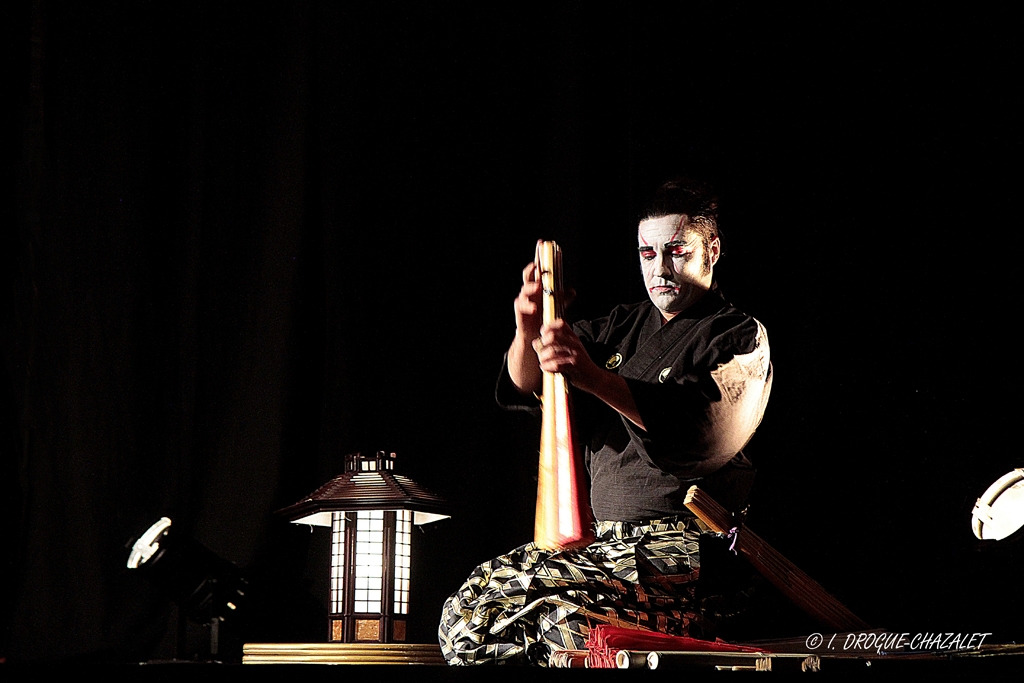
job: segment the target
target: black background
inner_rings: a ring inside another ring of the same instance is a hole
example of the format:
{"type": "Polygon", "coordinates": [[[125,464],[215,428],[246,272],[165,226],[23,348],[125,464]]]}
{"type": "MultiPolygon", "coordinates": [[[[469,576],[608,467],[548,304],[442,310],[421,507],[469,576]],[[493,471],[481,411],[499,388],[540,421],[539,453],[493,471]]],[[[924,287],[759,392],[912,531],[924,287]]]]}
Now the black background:
{"type": "Polygon", "coordinates": [[[748,452],[760,469],[749,525],[869,622],[896,631],[988,631],[1004,643],[1017,638],[1012,546],[978,554],[969,528],[971,507],[990,482],[1016,466],[1018,364],[1015,295],[1021,53],[1008,13],[919,3],[798,9],[693,2],[676,9],[560,2],[541,9],[473,3],[22,2],[3,9],[9,72],[5,75],[3,289],[3,650],[8,661],[136,661],[196,656],[206,637],[146,581],[125,569],[126,543],[161,516],[247,571],[264,596],[240,640],[324,640],[328,538],[272,516],[339,472],[345,452],[395,450],[400,471],[452,501],[453,517],[416,533],[412,636],[431,642],[441,603],[475,565],[531,538],[538,426],[493,406],[493,381],[514,328],[512,301],[539,236],[561,242],[578,318],[644,297],[634,252],[636,212],[659,180],[692,169],[714,180],[722,192],[726,253],[716,272],[728,298],[766,324],[776,378],[766,417],[748,452]]]}

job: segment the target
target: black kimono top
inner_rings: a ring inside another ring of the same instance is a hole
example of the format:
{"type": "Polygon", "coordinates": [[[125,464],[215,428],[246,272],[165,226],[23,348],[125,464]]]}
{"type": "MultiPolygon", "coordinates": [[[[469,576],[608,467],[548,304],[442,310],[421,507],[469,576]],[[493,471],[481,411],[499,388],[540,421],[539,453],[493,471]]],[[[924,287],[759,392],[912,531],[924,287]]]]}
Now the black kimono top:
{"type": "MultiPolygon", "coordinates": [[[[730,510],[743,505],[754,471],[741,451],[761,421],[770,392],[772,376],[767,335],[762,324],[724,301],[716,287],[691,307],[663,324],[661,312],[649,301],[615,308],[607,317],[572,326],[595,363],[621,375],[628,384],[646,431],[640,428],[595,397],[582,391],[573,392],[573,430],[584,449],[591,482],[591,506],[597,520],[640,521],[690,514],[683,504],[687,489],[695,483],[730,510]]],[[[505,407],[537,410],[537,403],[527,404],[512,384],[506,365],[498,384],[497,401],[505,407]]]]}

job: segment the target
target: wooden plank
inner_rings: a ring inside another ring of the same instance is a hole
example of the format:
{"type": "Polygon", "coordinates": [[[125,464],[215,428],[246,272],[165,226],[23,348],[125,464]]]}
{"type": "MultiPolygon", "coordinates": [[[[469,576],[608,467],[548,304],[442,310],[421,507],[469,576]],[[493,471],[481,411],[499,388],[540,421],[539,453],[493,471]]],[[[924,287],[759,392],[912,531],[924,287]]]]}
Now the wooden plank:
{"type": "MultiPolygon", "coordinates": [[[[750,563],[753,567],[805,612],[826,626],[844,631],[869,630],[870,626],[854,614],[819,584],[745,526],[740,524],[735,547],[750,563]]],[[[731,514],[698,487],[693,485],[688,492],[683,504],[713,530],[720,533],[729,533],[734,524],[731,514]]]]}
{"type": "Polygon", "coordinates": [[[446,663],[437,644],[415,644],[393,643],[389,644],[367,643],[246,643],[243,647],[243,664],[389,664],[434,665],[442,666],[446,663]]]}

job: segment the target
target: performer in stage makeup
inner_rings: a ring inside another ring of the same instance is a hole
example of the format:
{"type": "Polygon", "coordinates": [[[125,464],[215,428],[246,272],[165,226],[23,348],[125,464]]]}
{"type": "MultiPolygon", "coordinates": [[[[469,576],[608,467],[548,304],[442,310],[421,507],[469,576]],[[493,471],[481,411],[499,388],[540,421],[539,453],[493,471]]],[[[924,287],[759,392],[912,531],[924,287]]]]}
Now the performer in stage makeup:
{"type": "Polygon", "coordinates": [[[687,489],[695,483],[731,510],[743,508],[754,470],[742,451],[761,421],[773,381],[765,327],[724,300],[713,274],[721,253],[716,194],[708,185],[682,178],[662,185],[637,229],[639,260],[650,301],[615,307],[607,317],[570,326],[561,320],[541,325],[541,289],[535,264],[527,265],[515,307],[517,329],[496,389],[499,403],[511,409],[537,410],[543,371],[562,373],[573,387],[575,439],[584,446],[597,541],[579,550],[545,551],[530,543],[478,567],[445,605],[439,630],[440,645],[450,665],[531,661],[544,665],[551,650],[584,648],[590,626],[602,623],[697,637],[712,637],[717,621],[737,609],[737,596],[701,588],[700,573],[700,537],[709,531],[682,505],[687,489]]]}

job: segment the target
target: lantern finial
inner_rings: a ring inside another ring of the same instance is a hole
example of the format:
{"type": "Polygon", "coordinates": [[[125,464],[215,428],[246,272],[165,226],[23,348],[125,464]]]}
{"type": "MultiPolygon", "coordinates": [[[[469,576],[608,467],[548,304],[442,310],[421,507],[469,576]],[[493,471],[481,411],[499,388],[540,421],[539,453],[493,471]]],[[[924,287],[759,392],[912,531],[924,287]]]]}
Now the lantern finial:
{"type": "Polygon", "coordinates": [[[384,451],[378,451],[373,455],[366,455],[358,452],[345,455],[345,472],[360,472],[389,471],[394,469],[394,462],[396,455],[394,452],[388,453],[384,451]]]}

